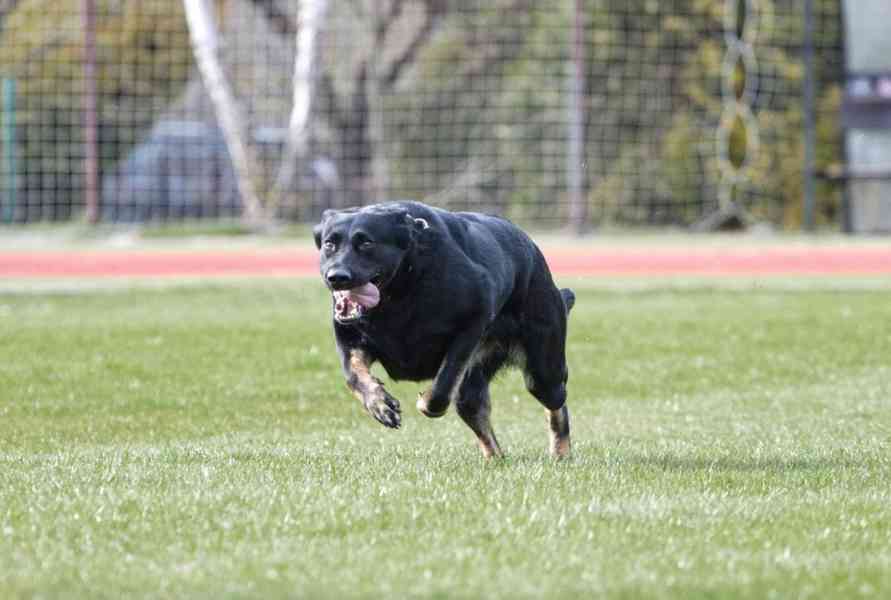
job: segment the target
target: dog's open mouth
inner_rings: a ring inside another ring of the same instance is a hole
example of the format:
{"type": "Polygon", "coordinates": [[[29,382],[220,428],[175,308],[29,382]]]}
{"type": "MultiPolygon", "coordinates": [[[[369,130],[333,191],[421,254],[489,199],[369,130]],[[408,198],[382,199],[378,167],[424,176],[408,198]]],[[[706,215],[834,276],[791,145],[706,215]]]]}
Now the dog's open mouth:
{"type": "Polygon", "coordinates": [[[361,318],[369,310],[377,306],[380,301],[380,292],[378,286],[371,282],[348,290],[333,291],[334,305],[334,318],[341,323],[352,321],[361,318]]]}

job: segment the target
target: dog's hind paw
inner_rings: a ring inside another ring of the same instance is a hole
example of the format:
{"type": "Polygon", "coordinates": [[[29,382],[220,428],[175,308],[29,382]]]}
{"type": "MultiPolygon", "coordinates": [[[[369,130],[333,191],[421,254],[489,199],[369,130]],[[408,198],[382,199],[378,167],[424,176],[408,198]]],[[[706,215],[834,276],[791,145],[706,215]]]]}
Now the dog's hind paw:
{"type": "Polygon", "coordinates": [[[389,428],[397,429],[401,427],[401,408],[398,400],[381,388],[379,393],[374,395],[374,397],[367,399],[364,405],[367,411],[372,417],[385,426],[389,428]]]}

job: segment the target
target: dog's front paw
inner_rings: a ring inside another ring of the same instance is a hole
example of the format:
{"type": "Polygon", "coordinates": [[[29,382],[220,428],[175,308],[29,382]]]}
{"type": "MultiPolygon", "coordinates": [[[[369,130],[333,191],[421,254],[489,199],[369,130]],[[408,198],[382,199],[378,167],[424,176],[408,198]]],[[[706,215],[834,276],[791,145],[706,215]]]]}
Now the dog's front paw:
{"type": "Polygon", "coordinates": [[[392,396],[381,386],[376,392],[365,399],[364,405],[368,413],[379,422],[387,427],[397,429],[401,426],[401,408],[398,400],[392,396]]]}
{"type": "Polygon", "coordinates": [[[433,387],[423,392],[419,393],[416,405],[419,412],[430,418],[436,418],[441,417],[447,413],[449,403],[448,398],[436,398],[433,393],[433,387]]]}

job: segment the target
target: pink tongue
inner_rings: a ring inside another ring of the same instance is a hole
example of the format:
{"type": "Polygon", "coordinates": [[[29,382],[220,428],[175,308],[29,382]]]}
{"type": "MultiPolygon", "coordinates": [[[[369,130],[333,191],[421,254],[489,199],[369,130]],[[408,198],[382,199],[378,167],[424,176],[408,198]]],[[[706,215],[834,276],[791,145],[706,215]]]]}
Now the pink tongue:
{"type": "Polygon", "coordinates": [[[377,287],[373,284],[369,282],[362,286],[349,290],[348,294],[350,299],[367,309],[372,308],[378,304],[380,300],[380,293],[377,287]]]}

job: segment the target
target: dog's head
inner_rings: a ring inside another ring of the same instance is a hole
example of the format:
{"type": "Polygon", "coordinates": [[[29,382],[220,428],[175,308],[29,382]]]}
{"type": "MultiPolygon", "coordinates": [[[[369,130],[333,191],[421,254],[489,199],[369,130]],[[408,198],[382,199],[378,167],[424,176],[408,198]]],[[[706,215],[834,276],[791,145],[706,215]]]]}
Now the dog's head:
{"type": "Polygon", "coordinates": [[[381,293],[394,278],[411,250],[419,233],[429,226],[424,219],[414,217],[402,208],[375,205],[358,209],[328,210],[323,213],[321,222],[313,230],[316,246],[321,251],[320,270],[323,279],[334,296],[334,318],[340,322],[349,322],[361,318],[381,302],[381,293]]]}

